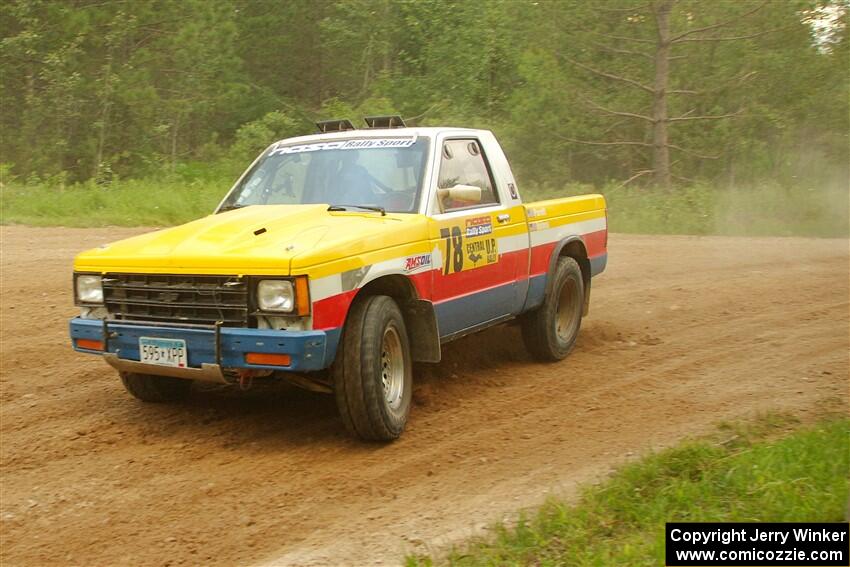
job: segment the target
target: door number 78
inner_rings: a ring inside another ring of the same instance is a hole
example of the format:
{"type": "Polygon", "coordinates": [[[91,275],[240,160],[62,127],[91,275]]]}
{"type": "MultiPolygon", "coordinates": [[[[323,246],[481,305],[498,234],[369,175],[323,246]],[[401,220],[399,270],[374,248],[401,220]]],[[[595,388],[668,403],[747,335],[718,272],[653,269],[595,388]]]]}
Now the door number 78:
{"type": "Polygon", "coordinates": [[[453,226],[450,233],[449,228],[444,228],[440,229],[440,236],[446,240],[446,250],[444,270],[444,275],[448,275],[449,273],[462,271],[464,262],[463,247],[463,235],[459,226],[453,226]]]}

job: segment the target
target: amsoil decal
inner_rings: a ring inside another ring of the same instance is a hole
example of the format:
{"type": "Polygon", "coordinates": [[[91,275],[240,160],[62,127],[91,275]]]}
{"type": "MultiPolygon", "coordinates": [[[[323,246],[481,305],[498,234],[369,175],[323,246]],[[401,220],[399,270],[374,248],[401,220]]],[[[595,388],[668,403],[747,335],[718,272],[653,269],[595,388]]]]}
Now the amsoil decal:
{"type": "Polygon", "coordinates": [[[483,216],[479,217],[469,218],[465,220],[466,226],[465,234],[467,238],[473,238],[473,237],[486,235],[492,233],[492,222],[490,216],[483,216]]]}
{"type": "Polygon", "coordinates": [[[432,260],[431,254],[424,254],[405,258],[404,265],[404,270],[408,272],[416,270],[425,267],[431,266],[432,260]]]}

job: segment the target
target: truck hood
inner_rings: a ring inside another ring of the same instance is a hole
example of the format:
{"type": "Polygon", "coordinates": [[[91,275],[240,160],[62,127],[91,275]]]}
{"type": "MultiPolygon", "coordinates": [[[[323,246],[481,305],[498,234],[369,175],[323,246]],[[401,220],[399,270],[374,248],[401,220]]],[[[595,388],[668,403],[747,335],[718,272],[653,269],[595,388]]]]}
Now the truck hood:
{"type": "Polygon", "coordinates": [[[296,257],[299,273],[309,266],[428,238],[425,219],[422,215],[389,213],[385,216],[371,212],[329,212],[325,204],[314,205],[274,205],[252,206],[206,217],[179,226],[126,239],[83,252],[76,257],[74,267],[76,271],[258,275],[289,275],[296,257]]]}

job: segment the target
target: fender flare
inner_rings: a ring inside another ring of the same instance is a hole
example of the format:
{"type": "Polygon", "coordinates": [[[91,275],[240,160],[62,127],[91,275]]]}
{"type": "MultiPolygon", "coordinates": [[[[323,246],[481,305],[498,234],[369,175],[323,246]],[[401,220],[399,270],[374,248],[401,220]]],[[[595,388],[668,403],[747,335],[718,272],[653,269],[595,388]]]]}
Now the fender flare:
{"type": "Polygon", "coordinates": [[[397,302],[404,318],[410,340],[411,354],[413,360],[417,362],[441,362],[441,347],[436,313],[433,304],[430,300],[418,297],[415,287],[408,274],[402,272],[392,271],[379,274],[362,282],[352,302],[364,292],[368,293],[377,293],[390,296],[397,302]],[[393,285],[386,289],[382,284],[382,280],[388,282],[393,281],[397,282],[401,279],[405,280],[405,290],[399,290],[397,285],[393,285]]]}
{"type": "Polygon", "coordinates": [[[591,268],[587,253],[587,247],[580,235],[570,235],[560,240],[556,245],[553,250],[549,260],[549,269],[547,273],[546,291],[545,293],[548,298],[554,281],[553,277],[558,259],[562,254],[563,249],[576,241],[579,244],[583,257],[575,258],[578,262],[581,269],[584,282],[584,300],[583,315],[587,315],[589,308],[591,285],[591,268]]]}
{"type": "Polygon", "coordinates": [[[441,361],[441,345],[437,320],[432,301],[421,299],[409,299],[400,306],[406,322],[411,339],[411,353],[413,361],[436,363],[441,361]]]}

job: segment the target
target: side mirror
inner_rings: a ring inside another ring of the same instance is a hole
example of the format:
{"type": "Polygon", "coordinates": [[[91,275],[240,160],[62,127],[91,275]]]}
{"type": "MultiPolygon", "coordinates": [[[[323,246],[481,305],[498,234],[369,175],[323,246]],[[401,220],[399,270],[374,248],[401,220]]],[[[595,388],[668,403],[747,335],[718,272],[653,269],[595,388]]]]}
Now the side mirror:
{"type": "Polygon", "coordinates": [[[459,184],[449,188],[441,188],[437,190],[438,199],[442,210],[445,210],[445,201],[462,201],[471,204],[476,204],[481,202],[482,196],[482,191],[480,187],[468,185],[459,184]]]}

